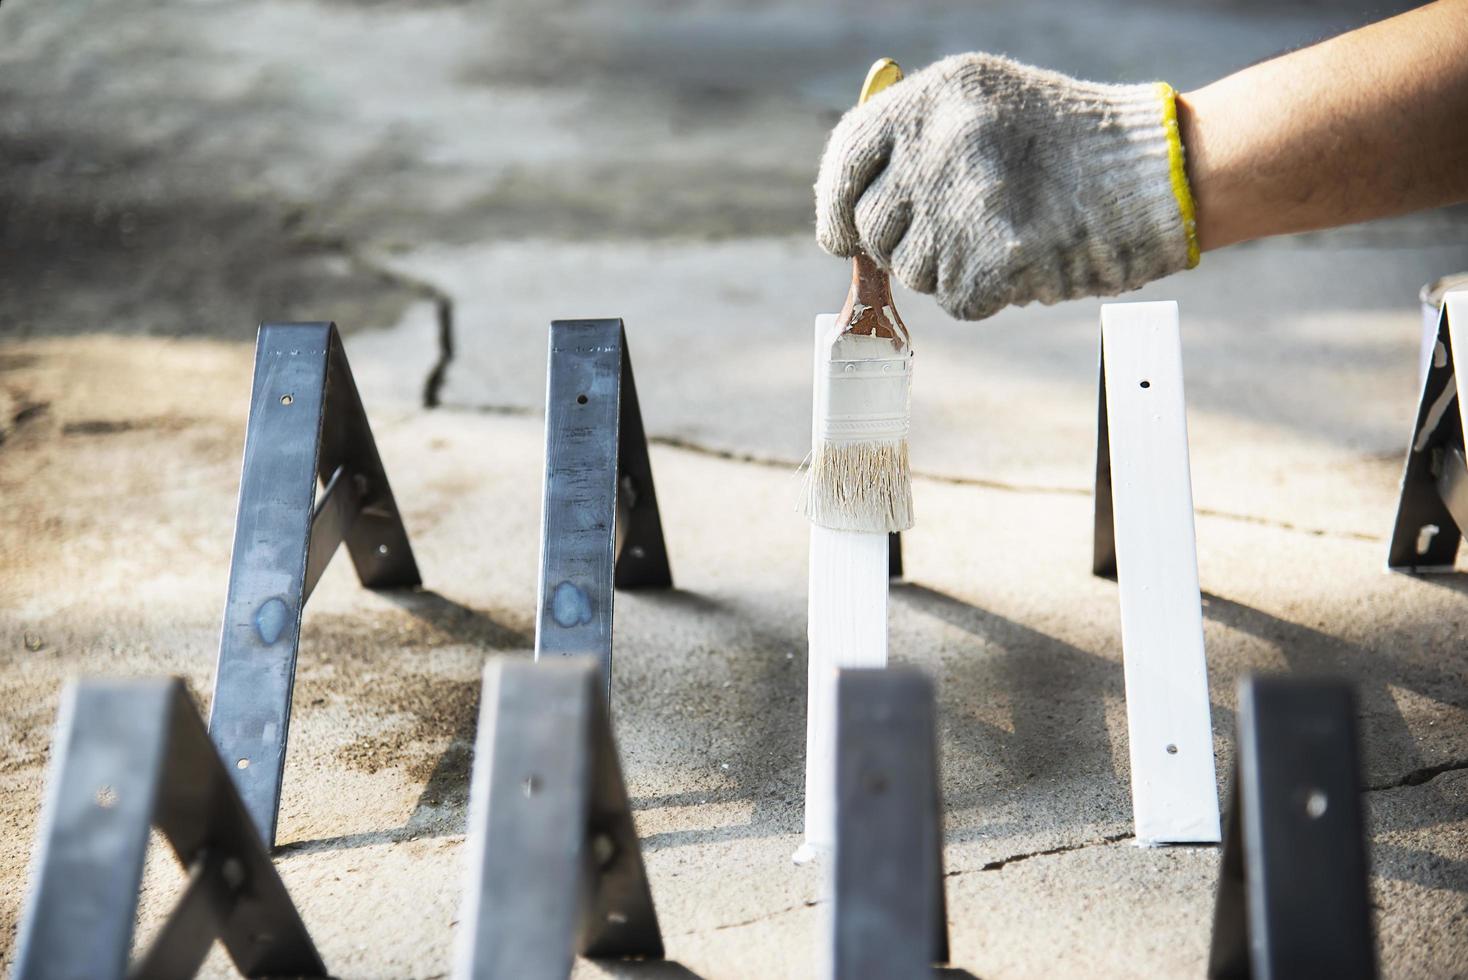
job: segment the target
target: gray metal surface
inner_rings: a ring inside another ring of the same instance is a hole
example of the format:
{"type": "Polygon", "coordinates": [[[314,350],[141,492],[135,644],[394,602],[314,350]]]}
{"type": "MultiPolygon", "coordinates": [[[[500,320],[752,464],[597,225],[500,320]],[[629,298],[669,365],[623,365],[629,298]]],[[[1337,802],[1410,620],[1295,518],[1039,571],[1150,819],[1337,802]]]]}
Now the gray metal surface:
{"type": "Polygon", "coordinates": [[[1464,526],[1455,517],[1447,502],[1461,472],[1449,473],[1448,450],[1462,452],[1464,444],[1461,391],[1456,381],[1455,358],[1449,333],[1448,316],[1445,306],[1439,317],[1436,343],[1432,352],[1407,451],[1397,513],[1389,546],[1388,566],[1394,570],[1415,572],[1452,571],[1459,548],[1464,526]]]}
{"type": "Polygon", "coordinates": [[[193,975],[216,937],[222,941],[237,967],[247,976],[326,976],[325,968],[181,682],[174,678],[139,681],[83,681],[68,687],[63,699],[32,887],[20,933],[15,977],[21,980],[105,980],[126,975],[150,825],[160,830],[191,875],[172,916],[130,975],[151,978],[193,975]]]}
{"type": "Polygon", "coordinates": [[[588,658],[533,663],[493,660],[486,668],[470,801],[467,881],[459,918],[456,975],[477,980],[566,977],[576,956],[661,958],[664,949],[603,699],[597,664],[588,658]]]}
{"type": "Polygon", "coordinates": [[[837,682],[836,837],[832,883],[832,977],[838,980],[884,980],[932,976],[932,964],[949,961],[942,863],[942,813],[936,744],[934,694],[930,680],[915,670],[889,669],[841,669],[837,682]]]}
{"type": "Polygon", "coordinates": [[[1114,579],[1117,575],[1109,436],[1104,351],[1104,344],[1098,357],[1098,417],[1096,462],[1093,501],[1094,507],[1093,546],[1093,575],[1114,579]]]}
{"type": "Polygon", "coordinates": [[[592,656],[598,660],[607,697],[610,693],[614,588],[670,587],[672,582],[643,427],[621,319],[555,321],[551,324],[548,367],[543,530],[535,653],[537,660],[547,656],[592,656]]]}
{"type": "Polygon", "coordinates": [[[231,566],[209,728],[265,841],[273,847],[288,731],[302,607],[339,543],[345,541],[362,585],[373,589],[420,585],[418,571],[334,324],[263,324],[259,332],[231,566]],[[318,479],[329,486],[320,506],[313,509],[318,479]]]}
{"type": "Polygon", "coordinates": [[[1368,863],[1360,795],[1354,695],[1347,683],[1282,677],[1248,677],[1240,682],[1236,771],[1222,856],[1209,967],[1209,977],[1278,980],[1289,978],[1372,978],[1376,971],[1368,887],[1368,863]]]}

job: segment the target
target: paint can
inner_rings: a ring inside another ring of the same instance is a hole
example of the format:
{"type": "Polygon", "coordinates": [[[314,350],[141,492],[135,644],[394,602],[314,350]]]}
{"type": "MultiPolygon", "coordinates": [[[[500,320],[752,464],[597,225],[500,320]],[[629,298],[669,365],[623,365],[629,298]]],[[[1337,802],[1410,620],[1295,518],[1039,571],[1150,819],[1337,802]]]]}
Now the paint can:
{"type": "Polygon", "coordinates": [[[1440,278],[1423,286],[1419,292],[1422,320],[1422,336],[1420,352],[1420,381],[1424,381],[1430,368],[1437,333],[1441,304],[1446,293],[1456,290],[1468,290],[1468,272],[1461,272],[1440,278]]]}

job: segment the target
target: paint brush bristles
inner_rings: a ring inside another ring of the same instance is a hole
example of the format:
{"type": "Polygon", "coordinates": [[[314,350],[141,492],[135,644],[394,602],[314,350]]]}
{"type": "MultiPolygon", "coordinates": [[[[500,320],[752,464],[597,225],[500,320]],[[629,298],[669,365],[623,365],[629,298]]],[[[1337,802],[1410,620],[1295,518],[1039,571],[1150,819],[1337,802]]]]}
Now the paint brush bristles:
{"type": "Polygon", "coordinates": [[[907,530],[914,524],[908,451],[912,357],[907,331],[893,307],[887,275],[868,256],[855,257],[852,286],[830,341],[827,370],[817,373],[814,413],[812,461],[806,476],[803,511],[813,523],[836,530],[887,532],[907,530]]]}

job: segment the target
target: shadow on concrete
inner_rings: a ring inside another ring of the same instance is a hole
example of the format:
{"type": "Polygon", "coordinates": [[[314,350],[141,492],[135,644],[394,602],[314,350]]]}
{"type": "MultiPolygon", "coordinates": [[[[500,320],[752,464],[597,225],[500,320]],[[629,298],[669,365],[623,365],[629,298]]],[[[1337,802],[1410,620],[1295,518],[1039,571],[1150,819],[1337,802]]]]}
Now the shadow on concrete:
{"type": "MultiPolygon", "coordinates": [[[[277,853],[355,848],[416,838],[429,838],[464,834],[467,820],[468,793],[479,717],[481,686],[477,679],[464,685],[468,689],[451,714],[452,726],[447,742],[426,780],[410,816],[401,827],[289,843],[277,848],[277,853]]],[[[527,650],[533,646],[533,640],[524,632],[501,624],[489,615],[430,590],[384,590],[381,595],[443,636],[443,640],[482,648],[489,656],[527,650]]],[[[422,737],[434,737],[437,733],[427,730],[422,737]]]]}
{"type": "Polygon", "coordinates": [[[1449,890],[1460,893],[1468,893],[1468,861],[1444,856],[1436,853],[1389,843],[1373,842],[1370,848],[1369,858],[1372,873],[1392,880],[1412,883],[1427,889],[1449,890]]]}
{"type": "MultiPolygon", "coordinates": [[[[1425,764],[1418,742],[1390,689],[1394,686],[1443,703],[1460,704],[1464,694],[1461,676],[1403,658],[1423,646],[1423,636],[1383,636],[1373,650],[1214,594],[1204,592],[1204,615],[1213,621],[1271,643],[1281,652],[1291,674],[1340,677],[1355,685],[1363,756],[1363,790],[1367,793],[1413,787],[1417,797],[1408,805],[1374,808],[1367,832],[1372,835],[1425,829],[1462,820],[1468,813],[1468,801],[1450,800],[1430,776],[1438,769],[1425,764]],[[1371,780],[1368,772],[1387,770],[1395,775],[1371,780]]],[[[1435,888],[1468,891],[1468,863],[1389,843],[1372,844],[1372,871],[1379,876],[1435,888]]]]}
{"type": "Polygon", "coordinates": [[[677,962],[670,960],[650,960],[634,961],[596,960],[598,967],[602,976],[630,980],[703,980],[700,976],[677,962]]]}
{"type": "MultiPolygon", "coordinates": [[[[639,794],[631,784],[633,811],[740,802],[750,806],[747,822],[651,833],[641,839],[645,850],[745,839],[759,839],[800,834],[803,820],[806,673],[804,619],[794,628],[781,628],[767,611],[752,605],[677,589],[641,591],[625,595],[660,611],[664,629],[670,617],[690,621],[678,634],[711,637],[710,645],[689,651],[686,669],[648,673],[634,658],[614,659],[613,717],[629,781],[648,768],[678,773],[677,784],[686,787],[688,775],[713,769],[715,786],[669,793],[639,794]],[[652,739],[667,748],[656,759],[640,759],[628,753],[652,739]]],[[[635,648],[658,642],[654,636],[636,636],[646,616],[621,615],[617,631],[635,648]]]]}
{"type": "Polygon", "coordinates": [[[430,589],[385,590],[379,593],[400,608],[453,641],[476,645],[495,650],[533,649],[533,637],[527,633],[500,624],[486,614],[448,598],[430,589]]]}
{"type": "MultiPolygon", "coordinates": [[[[894,582],[889,593],[894,601],[959,629],[981,642],[981,651],[964,650],[957,663],[944,663],[939,691],[940,717],[958,722],[943,724],[943,773],[948,810],[999,805],[1019,787],[1032,782],[1084,782],[1103,787],[1103,796],[1054,793],[1055,805],[1043,808],[1041,820],[1021,828],[1026,832],[1095,823],[1100,812],[1126,812],[1128,795],[1124,765],[1114,759],[1105,716],[1107,703],[1123,700],[1123,679],[1120,665],[1030,627],[924,585],[894,582]],[[975,717],[975,706],[1001,703],[1008,706],[1009,729],[975,717]],[[1074,803],[1086,810],[1067,809],[1074,803]]],[[[977,829],[950,831],[949,842],[959,842],[980,833],[977,829]]],[[[1004,830],[1000,825],[986,824],[981,836],[992,836],[1004,830]]]]}

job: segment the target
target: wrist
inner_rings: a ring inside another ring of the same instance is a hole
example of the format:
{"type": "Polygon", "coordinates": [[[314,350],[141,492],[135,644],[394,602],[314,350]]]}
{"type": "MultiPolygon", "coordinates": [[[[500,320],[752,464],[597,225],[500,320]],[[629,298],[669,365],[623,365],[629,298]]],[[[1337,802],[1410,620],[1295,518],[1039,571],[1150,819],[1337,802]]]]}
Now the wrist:
{"type": "Polygon", "coordinates": [[[1210,251],[1267,234],[1258,228],[1258,215],[1252,213],[1253,199],[1246,193],[1247,185],[1231,162],[1232,158],[1226,132],[1226,116],[1220,112],[1216,97],[1206,89],[1176,95],[1177,122],[1184,154],[1187,179],[1192,195],[1198,245],[1201,251],[1210,251]]]}

